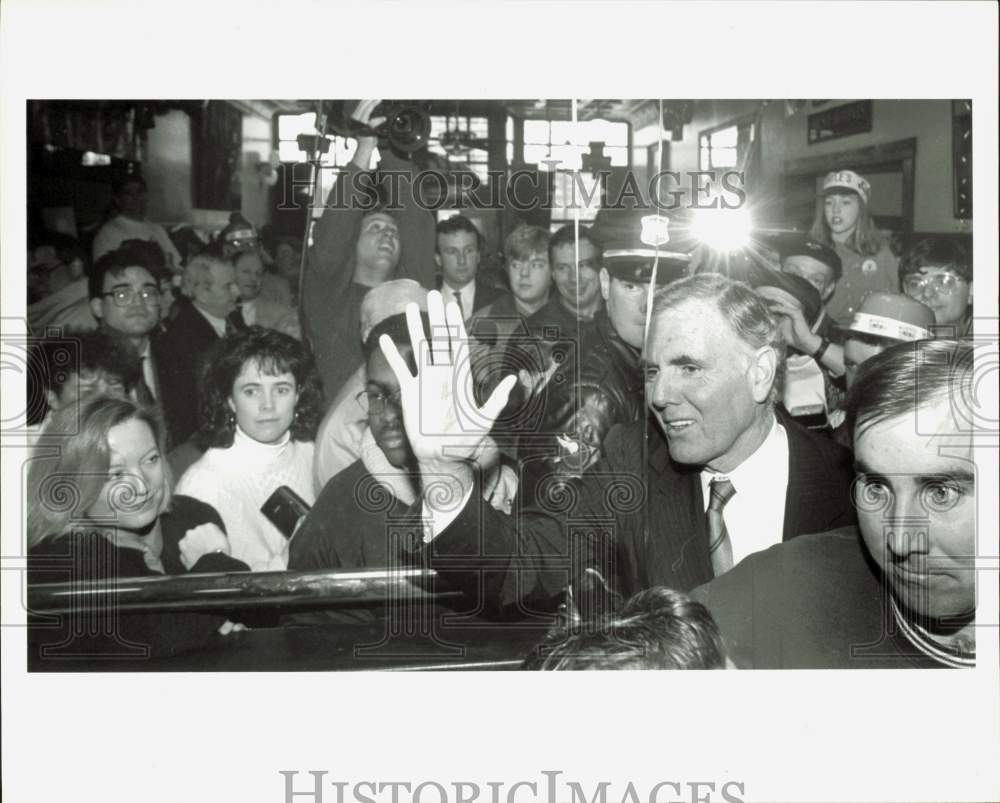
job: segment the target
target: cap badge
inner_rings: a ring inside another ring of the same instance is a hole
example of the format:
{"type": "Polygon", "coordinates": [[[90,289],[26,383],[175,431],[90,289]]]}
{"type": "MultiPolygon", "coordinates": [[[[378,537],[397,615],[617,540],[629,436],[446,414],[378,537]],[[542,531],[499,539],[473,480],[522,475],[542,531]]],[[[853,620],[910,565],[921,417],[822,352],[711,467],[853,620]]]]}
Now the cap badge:
{"type": "Polygon", "coordinates": [[[640,239],[642,243],[654,247],[658,247],[669,242],[669,219],[663,216],[657,215],[648,215],[641,218],[641,227],[640,239]]]}

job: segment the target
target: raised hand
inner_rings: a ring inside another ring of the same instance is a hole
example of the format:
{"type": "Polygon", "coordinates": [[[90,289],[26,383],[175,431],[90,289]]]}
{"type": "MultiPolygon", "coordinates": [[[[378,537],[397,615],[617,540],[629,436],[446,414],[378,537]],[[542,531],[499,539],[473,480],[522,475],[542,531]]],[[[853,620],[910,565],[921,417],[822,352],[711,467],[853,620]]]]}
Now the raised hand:
{"type": "Polygon", "coordinates": [[[476,405],[470,355],[470,342],[458,306],[453,302],[445,306],[440,291],[430,291],[427,302],[431,336],[427,341],[416,304],[410,304],[405,313],[418,374],[414,377],[392,340],[384,334],[380,339],[380,346],[400,385],[404,422],[411,448],[424,474],[451,470],[457,465],[474,461],[483,450],[489,432],[506,403],[516,380],[512,374],[502,380],[482,407],[476,405]]]}

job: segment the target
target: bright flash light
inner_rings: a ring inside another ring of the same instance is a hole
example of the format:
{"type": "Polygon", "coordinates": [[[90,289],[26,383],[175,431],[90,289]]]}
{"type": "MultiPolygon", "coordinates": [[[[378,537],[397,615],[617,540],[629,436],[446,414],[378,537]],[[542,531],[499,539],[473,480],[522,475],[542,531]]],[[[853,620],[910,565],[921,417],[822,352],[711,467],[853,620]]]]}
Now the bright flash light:
{"type": "Polygon", "coordinates": [[[702,209],[696,211],[691,224],[691,234],[711,249],[728,252],[742,249],[750,245],[752,224],[749,213],[746,209],[728,209],[720,207],[715,209],[702,209]]]}

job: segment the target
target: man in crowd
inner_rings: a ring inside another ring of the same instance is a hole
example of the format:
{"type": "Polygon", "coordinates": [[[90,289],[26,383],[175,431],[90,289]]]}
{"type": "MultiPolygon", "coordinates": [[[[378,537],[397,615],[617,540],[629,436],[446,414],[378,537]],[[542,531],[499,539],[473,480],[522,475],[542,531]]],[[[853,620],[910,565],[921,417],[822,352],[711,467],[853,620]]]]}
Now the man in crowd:
{"type": "Polygon", "coordinates": [[[231,262],[209,253],[204,253],[191,259],[184,270],[182,292],[187,298],[178,304],[177,312],[169,330],[163,338],[160,368],[162,402],[173,444],[182,444],[198,429],[198,374],[202,359],[211,346],[235,328],[228,319],[235,309],[239,294],[234,267],[231,262]]]}
{"type": "Polygon", "coordinates": [[[944,337],[960,337],[971,334],[972,320],[973,276],[972,263],[967,250],[957,241],[947,238],[927,238],[917,243],[907,252],[900,266],[900,281],[902,291],[912,298],[925,304],[934,312],[936,333],[944,337]]]}
{"type": "Polygon", "coordinates": [[[30,410],[44,406],[46,413],[42,420],[27,427],[28,445],[38,445],[52,414],[72,405],[78,404],[98,395],[124,396],[132,393],[140,378],[139,362],[132,348],[123,339],[98,331],[90,330],[81,332],[67,331],[62,338],[43,338],[32,353],[32,361],[38,360],[37,369],[30,372],[28,388],[30,410]]]}
{"type": "Polygon", "coordinates": [[[28,257],[28,304],[27,311],[29,330],[43,336],[48,327],[60,326],[79,331],[94,329],[97,324],[89,309],[87,294],[87,280],[85,276],[85,259],[76,239],[60,232],[44,232],[33,238],[28,257]]]}
{"type": "Polygon", "coordinates": [[[528,319],[529,326],[534,331],[549,337],[543,330],[548,329],[553,330],[552,337],[575,337],[579,327],[586,328],[603,304],[600,287],[599,272],[601,265],[601,246],[587,226],[580,226],[578,244],[575,224],[566,224],[552,236],[549,246],[550,263],[557,294],[544,306],[528,319]]]}
{"type": "Polygon", "coordinates": [[[825,306],[833,294],[842,275],[842,263],[834,248],[802,236],[794,238],[782,246],[781,269],[783,273],[799,277],[808,282],[818,291],[821,304],[820,312],[813,320],[807,320],[794,305],[777,306],[774,310],[787,319],[784,329],[787,344],[803,354],[814,358],[819,365],[833,377],[843,376],[843,351],[834,321],[826,312],[825,306]]]}
{"type": "MultiPolygon", "coordinates": [[[[846,385],[848,390],[853,386],[860,368],[866,361],[889,348],[900,343],[933,338],[932,331],[934,324],[934,313],[921,302],[900,293],[875,292],[866,297],[862,302],[845,334],[843,349],[846,385]]],[[[850,436],[846,424],[846,411],[842,405],[830,413],[830,421],[835,439],[850,447],[850,436]]]]}
{"type": "Polygon", "coordinates": [[[97,260],[89,277],[90,309],[103,331],[123,340],[132,350],[141,365],[142,380],[137,384],[137,399],[147,404],[162,401],[166,367],[170,358],[164,353],[162,339],[155,336],[161,317],[161,290],[160,279],[163,275],[150,248],[143,241],[135,245],[125,245],[106,253],[97,260]]]}
{"type": "Polygon", "coordinates": [[[975,664],[975,608],[976,504],[972,422],[976,419],[972,347],[951,339],[898,344],[867,361],[853,384],[848,401],[848,424],[853,436],[857,477],[854,490],[859,525],[801,538],[760,552],[694,593],[716,617],[733,661],[742,668],[822,668],[963,667],[975,664]]]}
{"type": "Polygon", "coordinates": [[[461,215],[455,215],[437,224],[436,250],[434,260],[440,271],[439,288],[446,299],[457,303],[465,321],[469,320],[475,312],[490,305],[502,295],[502,291],[488,285],[478,279],[478,270],[481,256],[480,233],[469,219],[461,215]]]}
{"type": "Polygon", "coordinates": [[[448,326],[464,335],[432,295],[428,303],[432,328],[434,365],[421,365],[413,378],[388,341],[382,344],[403,388],[403,407],[414,406],[407,431],[422,474],[449,485],[451,505],[441,510],[443,496],[424,499],[428,523],[424,546],[414,558],[429,563],[459,561],[467,570],[465,590],[493,609],[521,604],[551,606],[553,598],[582,566],[594,566],[625,595],[659,584],[684,591],[725,572],[744,557],[786,539],[851,523],[849,454],[843,447],[799,427],[774,409],[784,351],[774,316],[751,288],[715,274],[682,279],[658,291],[642,359],[647,401],[657,425],[648,435],[648,457],[644,465],[646,421],[614,428],[605,443],[605,457],[566,496],[565,512],[525,510],[507,520],[470,500],[474,476],[464,463],[505,403],[514,378],[505,378],[481,410],[469,408],[469,373],[449,364],[448,326]]]}
{"type": "MultiPolygon", "coordinates": [[[[428,289],[434,285],[434,217],[414,203],[405,181],[400,183],[398,198],[400,208],[392,213],[376,210],[374,203],[375,182],[370,174],[371,164],[378,142],[377,136],[359,136],[354,158],[331,190],[327,207],[315,227],[301,294],[303,332],[313,350],[327,403],[331,404],[344,383],[364,362],[359,335],[361,301],[370,288],[396,276],[412,278],[428,289]]],[[[385,118],[372,116],[380,100],[363,100],[351,114],[355,121],[375,129],[385,118]]],[[[397,159],[387,147],[382,154],[382,165],[409,172],[410,164],[397,159]]]]}
{"type": "MultiPolygon", "coordinates": [[[[328,568],[382,568],[400,561],[398,542],[404,520],[415,521],[409,509],[420,497],[422,479],[403,424],[399,383],[378,345],[381,335],[390,337],[413,371],[417,357],[410,346],[404,309],[409,301],[426,311],[427,290],[409,280],[395,280],[371,289],[363,304],[366,326],[363,343],[366,360],[364,379],[354,406],[365,411],[365,426],[359,430],[358,458],[328,481],[291,543],[289,568],[302,570],[328,568]]],[[[506,490],[496,485],[500,479],[492,447],[479,456],[480,464],[490,467],[489,479],[483,485],[487,499],[506,490]]],[[[427,334],[426,313],[421,312],[421,325],[427,334]]],[[[497,507],[503,507],[502,500],[496,500],[497,507]]]]}
{"type": "Polygon", "coordinates": [[[505,237],[504,246],[505,269],[511,293],[502,294],[491,303],[481,307],[475,312],[469,326],[469,335],[494,349],[501,349],[512,335],[528,336],[525,321],[548,302],[552,285],[552,276],[548,255],[549,233],[541,227],[521,225],[505,237]]]}
{"type": "Polygon", "coordinates": [[[180,272],[183,259],[163,227],[147,219],[148,192],[145,180],[138,174],[125,176],[115,181],[112,188],[119,213],[103,225],[96,234],[93,245],[93,258],[95,262],[106,253],[117,248],[126,240],[137,239],[156,242],[164,252],[169,269],[173,272],[180,272]]]}
{"type": "Polygon", "coordinates": [[[591,233],[605,248],[598,279],[604,305],[581,338],[576,376],[555,384],[545,398],[545,409],[539,433],[523,435],[518,454],[522,461],[522,486],[527,500],[546,475],[578,478],[601,457],[605,440],[613,425],[638,421],[644,414],[643,383],[639,362],[645,328],[648,298],[655,265],[657,287],[684,277],[690,261],[688,255],[655,248],[656,242],[643,242],[643,211],[616,213],[603,209],[591,233]]]}

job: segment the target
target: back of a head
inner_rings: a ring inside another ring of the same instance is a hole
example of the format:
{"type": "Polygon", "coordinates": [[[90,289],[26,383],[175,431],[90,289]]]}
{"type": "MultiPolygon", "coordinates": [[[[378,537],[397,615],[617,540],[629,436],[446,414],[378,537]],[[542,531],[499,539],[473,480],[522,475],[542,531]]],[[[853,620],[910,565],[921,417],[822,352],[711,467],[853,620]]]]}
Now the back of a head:
{"type": "Polygon", "coordinates": [[[522,669],[555,671],[573,670],[722,669],[726,664],[725,650],[717,625],[706,608],[685,594],[661,587],[655,587],[638,593],[627,601],[619,614],[601,619],[573,623],[549,636],[524,663],[522,669]]]}

